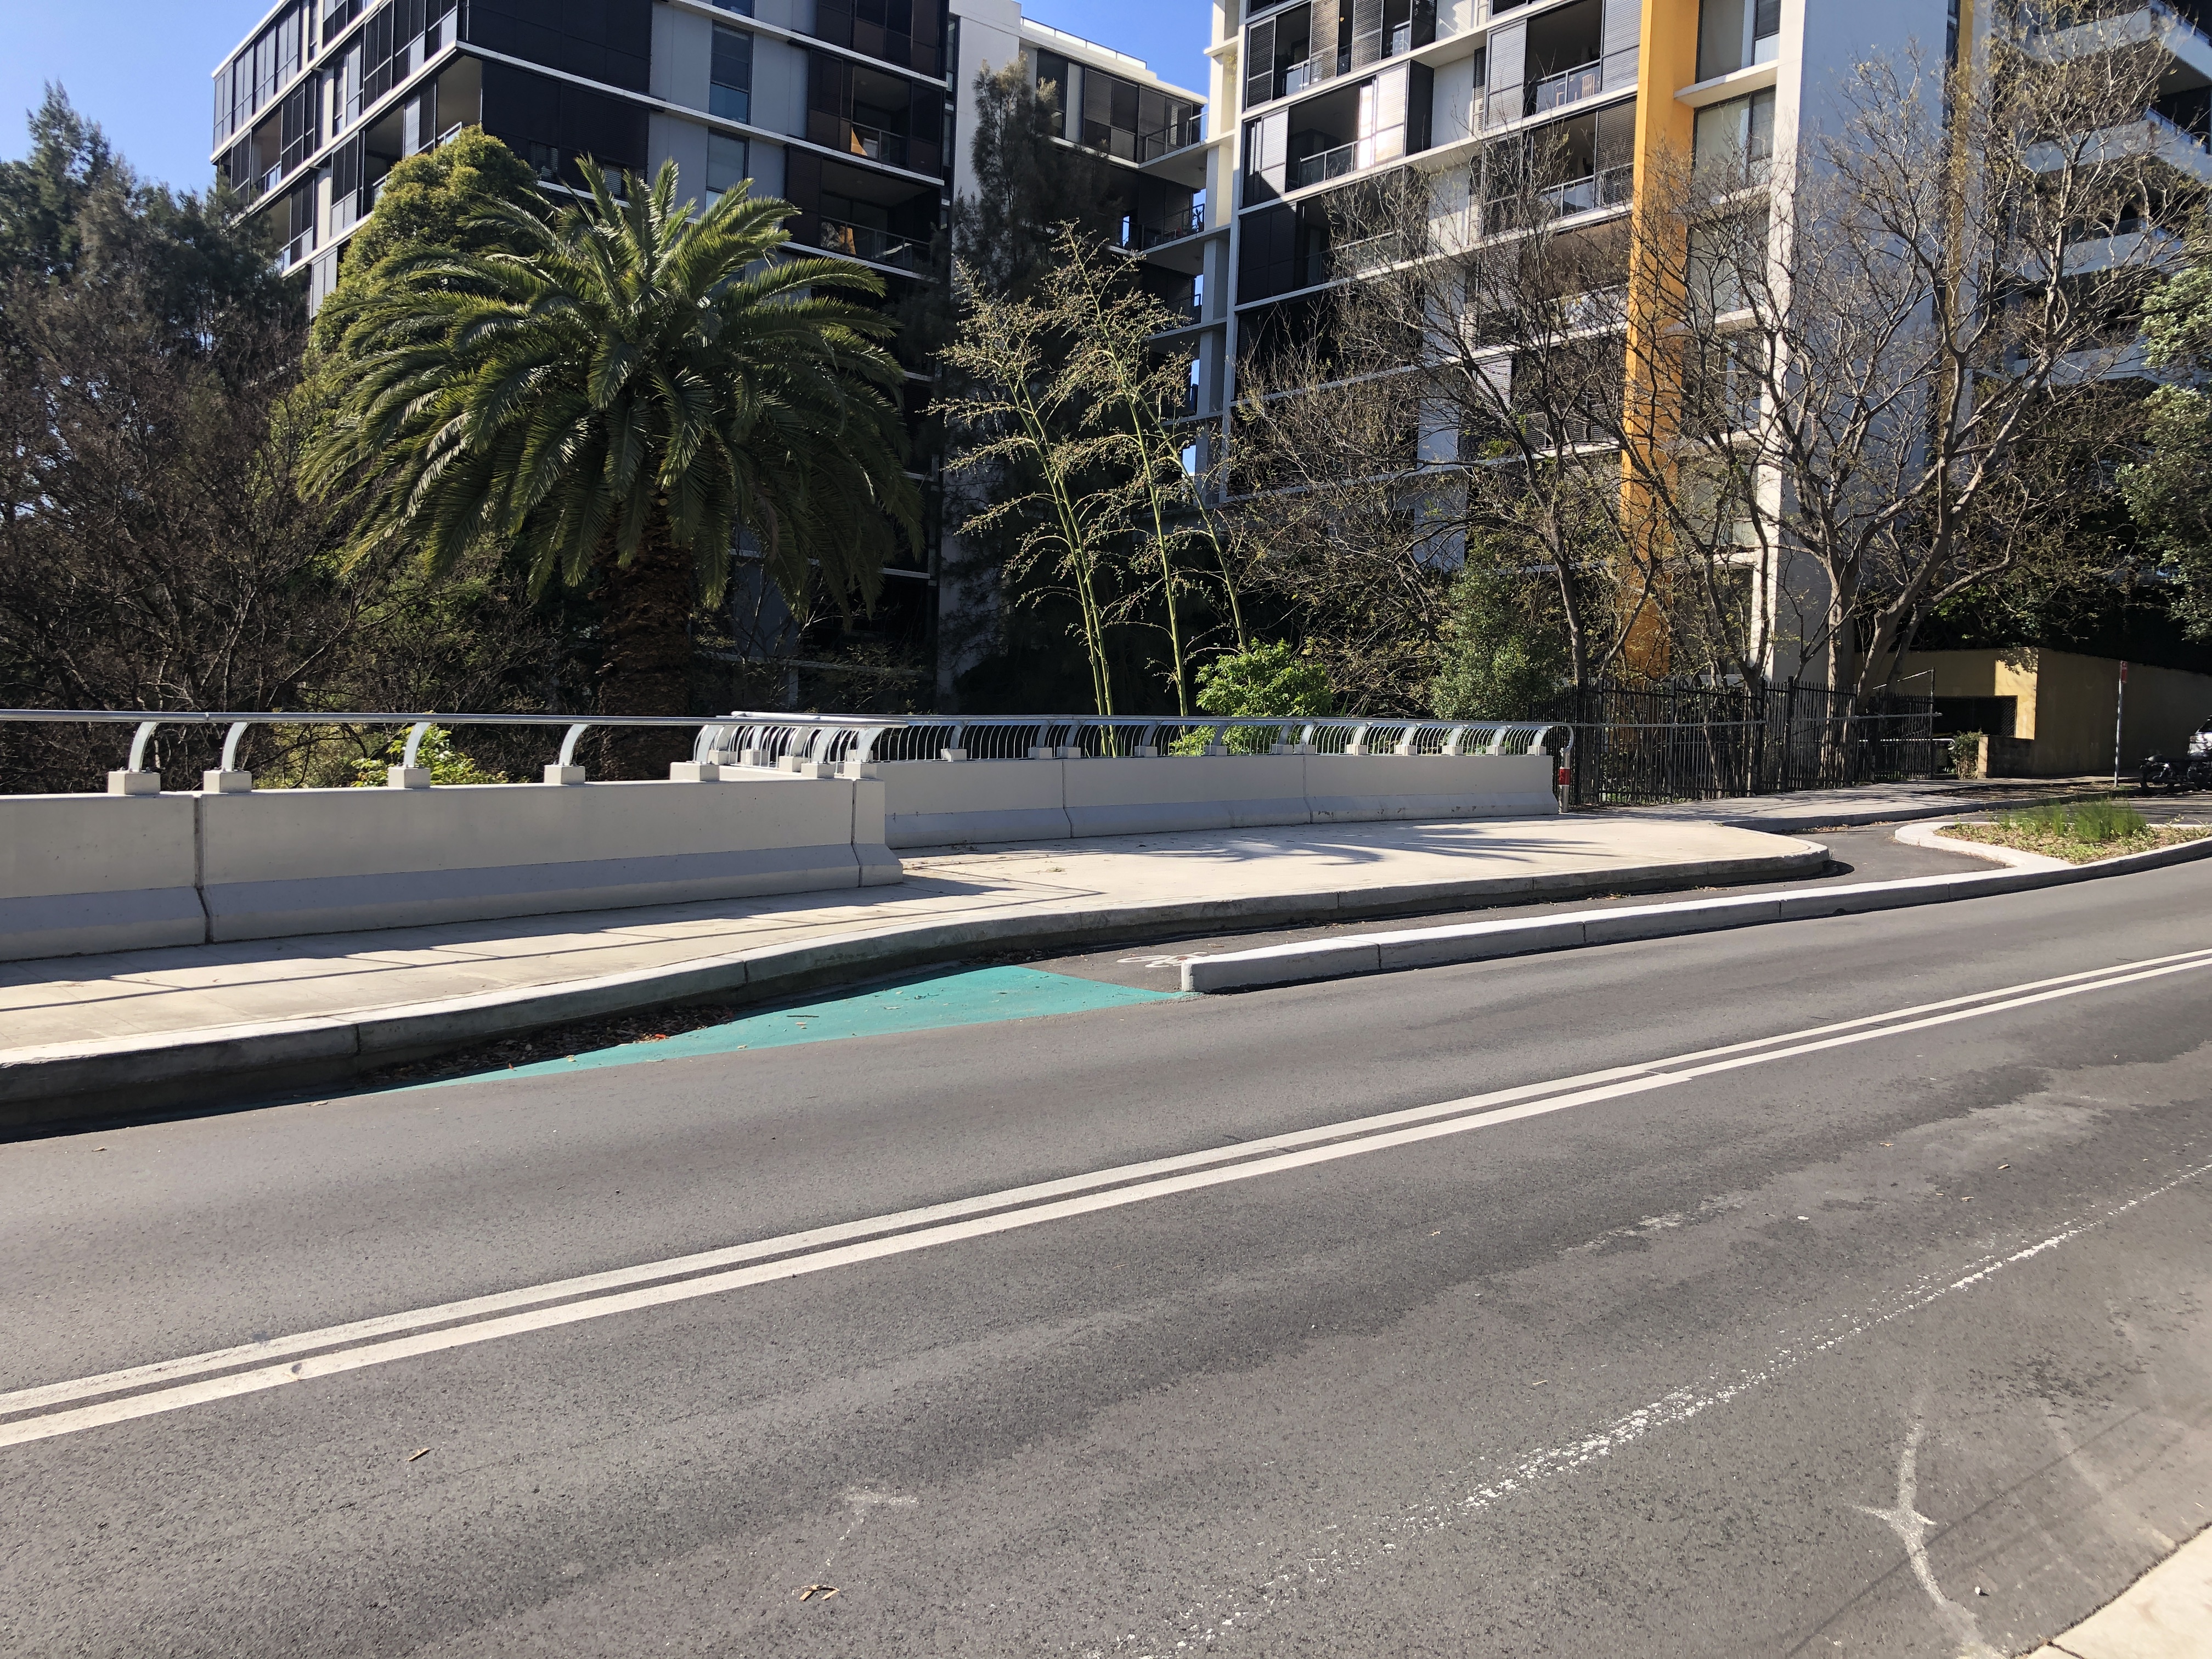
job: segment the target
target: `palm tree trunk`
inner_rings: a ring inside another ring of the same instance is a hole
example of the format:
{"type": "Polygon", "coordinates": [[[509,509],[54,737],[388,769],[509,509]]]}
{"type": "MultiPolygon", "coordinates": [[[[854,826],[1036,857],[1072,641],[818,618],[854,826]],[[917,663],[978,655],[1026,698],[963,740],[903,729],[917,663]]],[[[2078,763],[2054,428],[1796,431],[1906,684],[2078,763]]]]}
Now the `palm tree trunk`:
{"type": "MultiPolygon", "coordinates": [[[[612,715],[684,715],[690,713],[690,684],[692,651],[690,628],[695,591],[694,559],[690,552],[673,546],[666,517],[655,512],[627,565],[616,562],[609,548],[604,655],[599,696],[599,713],[612,715]]],[[[670,763],[690,758],[694,735],[679,728],[629,733],[608,745],[610,776],[665,780],[670,763]]]]}

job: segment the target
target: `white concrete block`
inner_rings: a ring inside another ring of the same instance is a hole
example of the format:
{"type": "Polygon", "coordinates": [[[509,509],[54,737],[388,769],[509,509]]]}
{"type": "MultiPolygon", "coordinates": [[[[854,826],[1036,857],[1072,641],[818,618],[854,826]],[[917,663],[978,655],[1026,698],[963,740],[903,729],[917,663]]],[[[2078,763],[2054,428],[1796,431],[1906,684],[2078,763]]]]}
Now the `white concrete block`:
{"type": "Polygon", "coordinates": [[[548,763],[544,767],[543,780],[545,784],[556,786],[572,786],[583,784],[586,781],[585,767],[576,765],[562,765],[556,763],[548,763]]]}
{"type": "Polygon", "coordinates": [[[218,769],[210,769],[203,773],[202,788],[204,793],[241,793],[252,792],[254,787],[252,775],[247,771],[228,771],[218,769]]]}
{"type": "Polygon", "coordinates": [[[146,793],[127,799],[116,795],[0,796],[0,960],[201,943],[206,925],[194,887],[196,799],[191,794],[146,793]]]}
{"type": "Polygon", "coordinates": [[[404,790],[428,790],[431,787],[431,774],[426,768],[394,766],[387,768],[386,787],[404,790]]]}
{"type": "Polygon", "coordinates": [[[1698,932],[1714,931],[1779,921],[1783,914],[1778,898],[1762,896],[1665,905],[1631,907],[1591,913],[1583,920],[1585,942],[1594,945],[1645,939],[1672,937],[1698,932]]]}
{"type": "Polygon", "coordinates": [[[1378,935],[1375,939],[1381,967],[1390,969],[1475,962],[1574,947],[1586,942],[1583,918],[1548,921],[1534,919],[1498,921],[1378,935]]]}
{"type": "Polygon", "coordinates": [[[672,762],[668,781],[674,782],[717,782],[721,781],[724,770],[718,763],[708,762],[672,762]]]}
{"type": "Polygon", "coordinates": [[[1255,988],[1374,971],[1380,968],[1379,950],[1371,941],[1300,944],[1237,953],[1229,957],[1194,958],[1181,965],[1181,988],[1188,993],[1255,988]]]}
{"type": "Polygon", "coordinates": [[[112,770],[107,775],[107,789],[110,795],[123,796],[152,795],[161,793],[161,780],[159,772],[112,770]]]}

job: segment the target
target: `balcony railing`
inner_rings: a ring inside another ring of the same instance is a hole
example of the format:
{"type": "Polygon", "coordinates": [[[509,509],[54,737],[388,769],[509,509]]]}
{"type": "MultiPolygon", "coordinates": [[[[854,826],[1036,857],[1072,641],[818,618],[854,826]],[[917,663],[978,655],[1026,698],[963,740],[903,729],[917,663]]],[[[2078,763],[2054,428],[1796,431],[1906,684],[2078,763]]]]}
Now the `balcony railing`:
{"type": "Polygon", "coordinates": [[[1633,189],[1633,166],[1626,164],[1598,172],[1583,179],[1556,185],[1540,191],[1541,198],[1557,216],[1563,217],[1626,204],[1632,198],[1633,189]]]}
{"type": "Polygon", "coordinates": [[[1594,60],[1582,65],[1530,82],[1526,113],[1532,115],[1559,108],[1597,94],[1603,88],[1603,60],[1594,60]]]}
{"type": "Polygon", "coordinates": [[[1405,245],[1402,233],[1394,229],[1339,245],[1331,250],[1330,259],[1336,274],[1358,275],[1376,270],[1400,259],[1405,245]]]}
{"type": "Polygon", "coordinates": [[[1136,160],[1147,162],[1200,143],[1203,136],[1203,118],[1195,116],[1138,136],[1136,160]]]}
{"type": "Polygon", "coordinates": [[[904,269],[918,269],[927,251],[915,240],[883,229],[823,216],[817,242],[827,252],[904,269]]]}
{"type": "Polygon", "coordinates": [[[1295,190],[1347,175],[1357,168],[1359,142],[1356,140],[1321,153],[1303,158],[1292,163],[1289,170],[1289,188],[1295,190]]]}
{"type": "Polygon", "coordinates": [[[1133,220],[1123,221],[1121,246],[1133,251],[1141,251],[1174,242],[1201,232],[1206,228],[1205,205],[1195,203],[1187,213],[1170,217],[1165,223],[1156,225],[1141,224],[1133,220]]]}
{"type": "Polygon", "coordinates": [[[842,147],[850,154],[902,168],[907,164],[907,137],[903,136],[848,120],[840,123],[843,130],[842,147]]]}
{"type": "Polygon", "coordinates": [[[1341,54],[1333,47],[1326,52],[1313,55],[1283,70],[1278,76],[1275,94],[1278,98],[1291,96],[1344,73],[1348,67],[1348,54],[1341,54]]]}

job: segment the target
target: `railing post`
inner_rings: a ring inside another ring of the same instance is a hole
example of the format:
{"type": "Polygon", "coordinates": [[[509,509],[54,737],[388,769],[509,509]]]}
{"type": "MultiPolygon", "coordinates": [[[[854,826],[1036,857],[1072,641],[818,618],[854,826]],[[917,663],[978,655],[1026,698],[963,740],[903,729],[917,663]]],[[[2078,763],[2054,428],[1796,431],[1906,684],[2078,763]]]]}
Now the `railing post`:
{"type": "Polygon", "coordinates": [[[416,722],[410,729],[399,766],[387,768],[387,787],[404,789],[428,789],[431,783],[430,771],[416,764],[421,744],[431,727],[430,722],[416,722]]]}
{"type": "Polygon", "coordinates": [[[543,781],[547,785],[562,786],[580,785],[586,781],[586,768],[574,763],[574,754],[580,738],[589,728],[589,723],[577,723],[569,726],[565,734],[556,762],[544,768],[543,781]]]}
{"type": "Polygon", "coordinates": [[[149,795],[161,793],[159,772],[145,770],[145,753],[159,722],[147,720],[137,724],[125,769],[107,773],[108,793],[121,796],[149,795]]]}
{"type": "Polygon", "coordinates": [[[203,793],[224,794],[251,793],[254,786],[252,773],[240,769],[239,763],[242,743],[250,727],[250,723],[243,720],[233,723],[228,729],[217,769],[203,772],[203,793]]]}

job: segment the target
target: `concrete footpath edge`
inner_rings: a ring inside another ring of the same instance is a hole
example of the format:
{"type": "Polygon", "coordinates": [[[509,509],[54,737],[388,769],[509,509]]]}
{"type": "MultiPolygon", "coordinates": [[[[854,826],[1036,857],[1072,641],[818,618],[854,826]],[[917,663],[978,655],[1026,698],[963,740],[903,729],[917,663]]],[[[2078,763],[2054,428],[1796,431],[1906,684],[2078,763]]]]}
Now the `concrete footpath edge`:
{"type": "Polygon", "coordinates": [[[1529,876],[1412,883],[1384,888],[1221,900],[1177,900],[889,926],[702,957],[654,969],[340,1015],[0,1050],[0,1134],[88,1118],[163,1111],[217,1101],[240,1105],[349,1079],[368,1071],[539,1028],[689,1002],[767,1000],[951,960],[978,951],[1107,943],[1194,927],[1268,927],[1486,902],[1546,902],[1590,894],[1801,878],[1826,865],[1826,848],[1800,842],[1789,853],[1529,876]]]}
{"type": "Polygon", "coordinates": [[[2078,866],[2051,861],[2051,867],[2009,868],[1651,906],[1640,906],[1370,934],[1192,957],[1182,966],[1182,988],[1191,993],[1241,990],[1426,966],[1468,963],[1630,940],[1664,938],[1804,919],[1863,913],[2067,884],[2212,857],[2212,836],[2179,845],[2078,866]]]}
{"type": "Polygon", "coordinates": [[[2201,1659],[2206,1650],[2206,1633],[2212,1631],[2212,1528],[2203,1530],[2099,1611],[2035,1650],[2027,1659],[2201,1659]]]}

